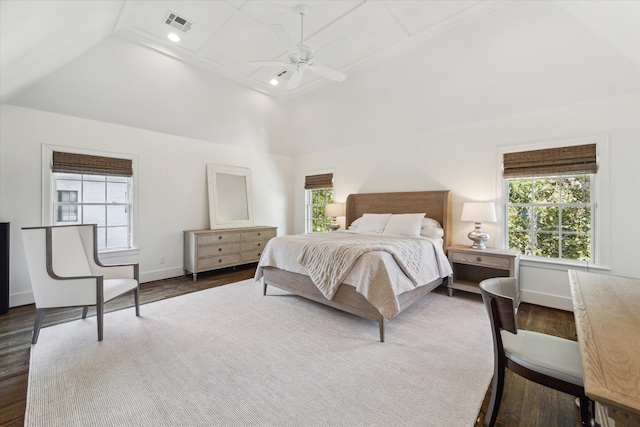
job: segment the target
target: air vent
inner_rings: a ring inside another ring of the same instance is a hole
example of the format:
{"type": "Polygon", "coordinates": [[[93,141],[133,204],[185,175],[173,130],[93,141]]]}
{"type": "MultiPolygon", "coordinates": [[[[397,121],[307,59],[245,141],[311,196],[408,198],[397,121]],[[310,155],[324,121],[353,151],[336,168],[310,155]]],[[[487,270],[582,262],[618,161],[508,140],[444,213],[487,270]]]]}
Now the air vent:
{"type": "Polygon", "coordinates": [[[291,75],[291,72],[287,70],[283,70],[276,74],[275,78],[284,80],[288,81],[291,75]]]}
{"type": "Polygon", "coordinates": [[[164,22],[168,25],[177,29],[185,33],[190,30],[194,23],[185,18],[180,16],[173,12],[169,11],[165,17],[164,22]]]}

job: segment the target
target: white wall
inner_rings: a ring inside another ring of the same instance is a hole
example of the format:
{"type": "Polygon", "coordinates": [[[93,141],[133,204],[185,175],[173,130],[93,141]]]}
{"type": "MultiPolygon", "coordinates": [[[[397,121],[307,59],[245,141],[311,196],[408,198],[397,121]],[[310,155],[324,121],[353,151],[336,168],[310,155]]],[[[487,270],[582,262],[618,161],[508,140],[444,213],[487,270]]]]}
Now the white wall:
{"type": "MultiPolygon", "coordinates": [[[[41,146],[45,144],[136,155],[139,163],[137,180],[139,203],[138,222],[140,250],[138,254],[125,257],[110,258],[108,262],[140,262],[141,281],[173,277],[183,274],[183,230],[208,228],[209,220],[206,181],[206,163],[217,163],[251,168],[254,182],[254,207],[256,224],[277,226],[279,235],[290,233],[290,219],[292,161],[290,157],[268,154],[231,146],[159,133],[141,129],[50,113],[3,104],[0,108],[0,221],[11,221],[11,271],[10,306],[16,306],[33,302],[20,229],[24,227],[41,225],[41,169],[41,146]],[[159,264],[162,256],[166,259],[165,264],[159,264]]],[[[252,137],[242,128],[242,139],[252,137]]],[[[254,138],[265,138],[262,133],[254,138]]]]}
{"type": "MultiPolygon", "coordinates": [[[[640,249],[637,243],[637,225],[640,221],[640,93],[630,94],[563,107],[398,138],[390,138],[383,142],[301,156],[295,159],[293,181],[294,233],[304,232],[304,191],[302,185],[306,173],[321,169],[334,169],[335,199],[343,202],[348,194],[356,192],[401,191],[451,189],[452,193],[453,243],[469,244],[467,237],[470,225],[459,221],[462,204],[467,201],[496,201],[497,175],[496,152],[497,148],[591,135],[608,135],[610,162],[609,250],[610,270],[598,271],[618,275],[640,277],[640,249]]],[[[524,262],[521,268],[521,287],[524,301],[566,309],[571,309],[570,293],[566,271],[567,267],[524,262]]],[[[317,115],[314,119],[315,129],[328,128],[328,133],[314,132],[313,138],[333,137],[341,132],[329,115],[317,115]]],[[[350,139],[367,134],[368,122],[351,120],[348,124],[350,139]]],[[[496,235],[495,227],[485,227],[492,236],[496,235]]],[[[349,105],[341,105],[343,111],[349,111],[349,105]]],[[[493,237],[488,246],[497,246],[493,237]]],[[[365,108],[357,114],[367,116],[365,108]]],[[[359,143],[367,144],[366,135],[359,143]]],[[[302,129],[306,123],[298,123],[302,129]]]]}

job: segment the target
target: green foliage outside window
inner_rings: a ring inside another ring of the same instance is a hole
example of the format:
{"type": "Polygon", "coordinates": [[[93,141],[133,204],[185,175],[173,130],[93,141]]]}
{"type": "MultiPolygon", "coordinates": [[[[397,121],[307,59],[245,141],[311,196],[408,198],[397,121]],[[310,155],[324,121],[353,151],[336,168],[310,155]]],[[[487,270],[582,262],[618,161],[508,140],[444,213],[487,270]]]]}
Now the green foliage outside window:
{"type": "Polygon", "coordinates": [[[325,216],[325,206],[328,204],[333,203],[333,188],[322,188],[320,189],[315,189],[307,190],[307,232],[311,233],[322,232],[327,232],[331,231],[329,227],[331,220],[325,216]]]}
{"type": "Polygon", "coordinates": [[[591,175],[578,175],[561,177],[508,180],[508,200],[507,207],[508,229],[508,248],[519,250],[524,254],[542,257],[586,261],[591,261],[592,252],[592,216],[593,206],[591,194],[591,175]]]}

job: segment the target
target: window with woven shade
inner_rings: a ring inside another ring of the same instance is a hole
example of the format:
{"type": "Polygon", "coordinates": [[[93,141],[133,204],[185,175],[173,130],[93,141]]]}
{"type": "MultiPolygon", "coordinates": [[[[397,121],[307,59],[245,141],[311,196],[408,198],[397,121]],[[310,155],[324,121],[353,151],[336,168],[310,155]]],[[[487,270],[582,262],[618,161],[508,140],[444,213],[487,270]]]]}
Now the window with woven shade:
{"type": "Polygon", "coordinates": [[[304,185],[306,196],[305,223],[306,233],[325,232],[331,231],[329,227],[330,219],[326,217],[325,209],[327,204],[333,203],[333,173],[320,173],[322,174],[306,175],[304,185]]]}
{"type": "Polygon", "coordinates": [[[99,252],[131,249],[133,245],[133,179],[134,173],[133,162],[131,158],[108,156],[53,149],[47,152],[50,157],[50,167],[51,185],[53,193],[49,198],[52,211],[52,225],[75,224],[97,224],[99,252]]]}
{"type": "Polygon", "coordinates": [[[596,205],[594,180],[598,171],[597,143],[554,147],[530,151],[507,152],[503,154],[503,176],[506,192],[506,228],[507,244],[509,248],[519,250],[522,254],[536,257],[571,261],[592,262],[594,253],[594,218],[596,205]]]}

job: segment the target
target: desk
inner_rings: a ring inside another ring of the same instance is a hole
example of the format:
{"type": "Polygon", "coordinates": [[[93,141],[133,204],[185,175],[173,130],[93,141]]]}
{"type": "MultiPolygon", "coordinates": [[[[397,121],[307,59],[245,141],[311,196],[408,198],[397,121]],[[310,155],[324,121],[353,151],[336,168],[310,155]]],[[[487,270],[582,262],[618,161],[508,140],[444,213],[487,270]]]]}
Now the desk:
{"type": "Polygon", "coordinates": [[[636,279],[573,271],[569,269],[569,277],[576,325],[583,366],[585,389],[587,396],[607,408],[608,415],[614,420],[616,427],[629,426],[640,426],[640,279],[636,279]]]}

